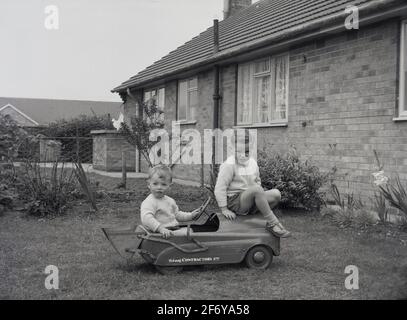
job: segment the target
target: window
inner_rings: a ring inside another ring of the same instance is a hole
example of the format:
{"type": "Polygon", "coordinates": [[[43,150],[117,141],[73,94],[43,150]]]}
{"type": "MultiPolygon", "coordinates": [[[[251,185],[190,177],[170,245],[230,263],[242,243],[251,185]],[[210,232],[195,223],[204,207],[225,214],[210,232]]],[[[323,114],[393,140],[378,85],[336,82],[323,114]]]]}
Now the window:
{"type": "Polygon", "coordinates": [[[399,93],[400,91],[399,106],[399,117],[407,117],[407,20],[402,21],[401,39],[400,68],[400,86],[399,93]]]}
{"type": "Polygon", "coordinates": [[[280,55],[282,56],[271,57],[240,65],[238,69],[238,88],[237,125],[260,125],[287,122],[288,102],[288,55],[280,55]]]}
{"type": "MultiPolygon", "coordinates": [[[[162,87],[160,88],[145,90],[144,93],[144,102],[148,105],[155,105],[159,108],[158,109],[164,112],[165,106],[165,89],[166,88],[162,87]]],[[[164,120],[164,113],[161,114],[161,119],[164,120]]]]}
{"type": "Polygon", "coordinates": [[[179,81],[178,90],[178,101],[177,120],[191,121],[196,120],[196,115],[198,104],[198,81],[197,77],[196,77],[185,80],[179,81]]]}

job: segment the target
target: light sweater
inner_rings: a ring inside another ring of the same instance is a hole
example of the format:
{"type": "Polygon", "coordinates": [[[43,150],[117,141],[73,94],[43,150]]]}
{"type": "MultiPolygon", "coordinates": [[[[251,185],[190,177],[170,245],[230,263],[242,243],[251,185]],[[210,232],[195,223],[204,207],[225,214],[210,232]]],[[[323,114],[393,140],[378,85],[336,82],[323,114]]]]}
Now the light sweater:
{"type": "Polygon", "coordinates": [[[179,222],[183,222],[187,221],[192,220],[192,213],[179,211],[179,209],[174,199],[167,196],[165,196],[162,198],[156,198],[152,193],[141,203],[141,219],[142,225],[152,232],[157,232],[160,226],[166,227],[170,227],[177,226],[179,222]]]}
{"type": "Polygon", "coordinates": [[[219,206],[220,207],[227,207],[227,197],[240,193],[246,190],[251,186],[256,185],[261,185],[261,181],[259,172],[259,168],[256,161],[252,158],[244,165],[238,164],[236,161],[234,156],[227,159],[220,167],[214,193],[219,206]]]}

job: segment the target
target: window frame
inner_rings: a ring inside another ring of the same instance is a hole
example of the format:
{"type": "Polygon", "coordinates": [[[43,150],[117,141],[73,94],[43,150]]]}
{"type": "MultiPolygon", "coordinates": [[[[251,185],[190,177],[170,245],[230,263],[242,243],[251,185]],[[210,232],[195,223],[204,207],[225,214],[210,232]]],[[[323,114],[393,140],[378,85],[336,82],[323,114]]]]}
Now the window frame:
{"type": "Polygon", "coordinates": [[[289,58],[290,56],[288,51],[280,54],[264,57],[243,63],[238,65],[237,78],[238,76],[236,89],[237,93],[236,98],[236,121],[235,125],[238,127],[254,127],[275,126],[282,125],[286,126],[288,122],[289,108],[289,58]],[[258,112],[258,108],[254,105],[255,93],[255,79],[270,75],[270,95],[269,99],[270,106],[268,112],[269,119],[272,119],[272,107],[276,108],[276,64],[277,58],[285,57],[287,60],[286,85],[286,91],[287,91],[285,99],[286,107],[286,114],[285,119],[280,119],[270,120],[267,122],[255,122],[253,121],[259,117],[254,112],[258,112]],[[249,65],[252,68],[251,75],[252,86],[251,91],[251,111],[250,122],[239,122],[240,94],[239,89],[243,87],[241,80],[241,76],[240,67],[249,65]],[[255,67],[258,62],[265,61],[263,60],[268,60],[270,66],[269,71],[255,73],[255,67]]]}
{"type": "Polygon", "coordinates": [[[407,43],[406,39],[407,35],[407,18],[401,21],[400,55],[399,78],[400,78],[399,85],[399,94],[398,117],[400,118],[407,119],[407,108],[406,104],[407,98],[407,91],[405,86],[407,81],[405,73],[407,72],[407,62],[405,58],[407,54],[407,43]]]}
{"type": "MultiPolygon", "coordinates": [[[[161,90],[164,90],[163,110],[165,110],[165,85],[161,85],[163,86],[153,87],[152,87],[145,89],[144,88],[143,95],[143,101],[144,103],[147,102],[146,95],[148,93],[152,93],[150,92],[156,91],[156,94],[159,98],[160,96],[159,94],[161,90]]],[[[150,95],[150,98],[148,100],[152,99],[150,95]]],[[[158,102],[157,105],[158,106],[159,106],[158,102]]]]}
{"type": "Polygon", "coordinates": [[[195,119],[188,119],[188,114],[190,114],[190,93],[192,92],[196,92],[197,94],[197,102],[199,106],[199,90],[198,92],[199,85],[198,80],[198,76],[192,76],[194,77],[190,77],[178,80],[177,85],[177,104],[176,117],[176,121],[183,122],[193,122],[197,120],[195,119]],[[180,99],[181,94],[185,95],[186,106],[185,115],[185,119],[180,119],[179,115],[180,99]],[[189,82],[196,79],[196,86],[193,87],[189,87],[189,82]],[[186,83],[186,90],[185,92],[181,92],[181,83],[186,83]]]}
{"type": "MultiPolygon", "coordinates": [[[[166,89],[165,85],[160,85],[162,86],[150,87],[143,90],[143,102],[144,104],[148,101],[152,99],[151,94],[151,92],[156,91],[156,96],[160,99],[160,91],[163,90],[163,107],[162,109],[163,113],[161,114],[162,118],[163,122],[164,121],[165,115],[165,107],[166,93],[166,89]],[[150,93],[150,98],[148,99],[146,99],[146,94],[149,93],[150,93]]],[[[156,105],[158,108],[160,107],[159,102],[161,100],[156,101],[156,105]]],[[[145,116],[144,110],[142,115],[144,119],[146,115],[145,116]]]]}

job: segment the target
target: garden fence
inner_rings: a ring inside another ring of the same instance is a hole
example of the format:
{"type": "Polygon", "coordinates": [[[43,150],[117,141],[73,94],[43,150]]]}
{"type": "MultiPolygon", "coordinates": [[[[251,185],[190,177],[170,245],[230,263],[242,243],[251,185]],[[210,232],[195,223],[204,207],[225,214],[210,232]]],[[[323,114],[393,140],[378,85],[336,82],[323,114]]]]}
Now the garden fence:
{"type": "Polygon", "coordinates": [[[93,137],[41,137],[37,146],[39,158],[40,162],[71,162],[92,163],[93,159],[93,137]]]}

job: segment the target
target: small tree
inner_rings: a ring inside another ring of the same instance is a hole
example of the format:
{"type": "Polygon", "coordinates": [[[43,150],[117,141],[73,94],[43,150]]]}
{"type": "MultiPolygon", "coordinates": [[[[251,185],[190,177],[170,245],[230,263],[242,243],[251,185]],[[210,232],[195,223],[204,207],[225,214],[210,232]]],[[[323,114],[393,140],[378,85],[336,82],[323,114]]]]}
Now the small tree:
{"type": "Polygon", "coordinates": [[[140,117],[131,117],[131,128],[127,123],[123,122],[121,125],[120,131],[129,143],[138,149],[150,167],[154,166],[150,158],[150,153],[157,141],[150,141],[150,135],[153,130],[164,128],[163,116],[163,111],[156,106],[155,100],[152,99],[146,103],[138,102],[141,107],[143,115],[140,117]]]}

